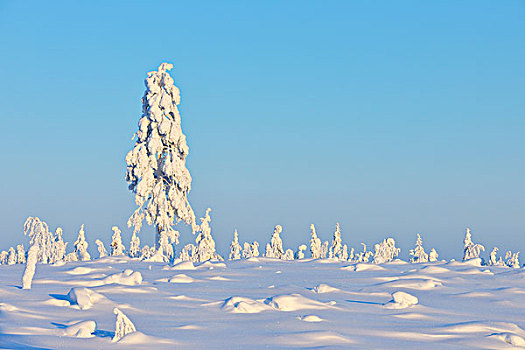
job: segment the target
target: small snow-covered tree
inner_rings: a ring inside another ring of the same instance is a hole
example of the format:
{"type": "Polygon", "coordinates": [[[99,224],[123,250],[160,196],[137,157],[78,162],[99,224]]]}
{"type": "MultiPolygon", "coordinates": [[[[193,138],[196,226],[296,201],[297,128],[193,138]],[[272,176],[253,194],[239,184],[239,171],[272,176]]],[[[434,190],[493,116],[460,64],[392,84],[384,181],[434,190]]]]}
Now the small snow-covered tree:
{"type": "Polygon", "coordinates": [[[230,245],[230,249],[229,260],[236,260],[241,259],[242,249],[242,248],[239,243],[238,238],[238,233],[236,228],[234,231],[234,237],[232,242],[230,245]]]}
{"type": "Polygon", "coordinates": [[[135,231],[134,231],[131,238],[129,252],[129,256],[132,258],[138,258],[140,255],[140,238],[137,236],[135,231]]]}
{"type": "Polygon", "coordinates": [[[348,260],[353,261],[354,261],[354,257],[355,249],[352,247],[349,254],[348,259],[348,260]]]}
{"type": "Polygon", "coordinates": [[[148,245],[144,245],[140,252],[140,260],[146,260],[146,261],[150,259],[154,256],[156,252],[154,247],[151,247],[151,249],[148,245]]]}
{"type": "Polygon", "coordinates": [[[283,247],[282,238],[281,240],[280,234],[282,231],[282,226],[280,225],[276,225],[272,236],[271,241],[266,247],[265,257],[272,258],[282,259],[285,253],[283,247]]]}
{"type": "Polygon", "coordinates": [[[122,243],[121,231],[120,230],[117,226],[113,226],[112,228],[113,232],[111,246],[111,256],[117,256],[124,255],[125,248],[123,244],[122,243]]]}
{"type": "Polygon", "coordinates": [[[437,252],[433,247],[429,253],[429,262],[436,262],[438,258],[438,256],[439,256],[437,252]]]}
{"type": "Polygon", "coordinates": [[[471,231],[469,228],[467,228],[465,237],[464,242],[464,254],[463,261],[479,257],[481,251],[485,251],[485,247],[483,245],[479,244],[474,244],[472,240],[471,231]]]}
{"type": "Polygon", "coordinates": [[[26,221],[24,225],[24,234],[30,237],[30,245],[38,245],[38,261],[47,264],[50,260],[52,244],[53,239],[52,235],[49,231],[48,224],[36,217],[29,217],[26,221]]]}
{"type": "Polygon", "coordinates": [[[259,255],[259,249],[258,251],[259,243],[256,241],[251,244],[247,242],[244,243],[243,248],[242,255],[244,259],[248,259],[254,257],[258,257],[259,255]]]}
{"type": "Polygon", "coordinates": [[[510,251],[509,250],[506,254],[505,258],[506,260],[506,265],[509,267],[516,268],[520,268],[519,257],[519,252],[515,253],[513,253],[510,251]]]}
{"type": "Polygon", "coordinates": [[[380,243],[375,245],[375,251],[373,261],[376,264],[380,264],[392,261],[396,257],[399,255],[400,249],[395,247],[395,240],[392,238],[387,238],[380,243]]]}
{"type": "Polygon", "coordinates": [[[224,260],[216,252],[215,247],[215,243],[212,237],[210,223],[211,219],[210,215],[211,209],[207,208],[205,215],[205,217],[200,219],[201,223],[198,230],[199,233],[196,238],[196,253],[195,257],[197,262],[203,262],[211,259],[224,260]]]}
{"type": "Polygon", "coordinates": [[[0,264],[4,265],[7,264],[8,258],[8,252],[6,251],[2,251],[0,254],[0,264]]]}
{"type": "Polygon", "coordinates": [[[38,259],[39,247],[41,247],[37,244],[34,244],[29,248],[28,255],[24,272],[22,279],[22,289],[31,289],[32,281],[34,276],[38,259]]]}
{"type": "Polygon", "coordinates": [[[292,249],[287,249],[284,254],[282,258],[282,260],[294,260],[294,253],[292,249]]]}
{"type": "MultiPolygon", "coordinates": [[[[342,254],[340,258],[341,259],[347,261],[349,257],[348,252],[348,248],[346,244],[344,246],[343,244],[342,254]]],[[[353,252],[352,253],[353,255],[353,252]]]]}
{"type": "Polygon", "coordinates": [[[85,238],[84,224],[82,224],[80,229],[79,232],[77,239],[74,244],[75,249],[74,250],[78,257],[79,262],[80,261],[89,261],[90,259],[90,254],[87,252],[88,244],[85,238]]]}
{"type": "Polygon", "coordinates": [[[411,261],[414,263],[419,263],[428,262],[428,255],[424,250],[422,243],[422,239],[419,233],[417,235],[416,246],[414,249],[410,250],[410,255],[412,256],[411,261]]]}
{"type": "Polygon", "coordinates": [[[24,264],[26,261],[25,250],[23,245],[17,245],[17,263],[20,264],[24,264]]]}
{"type": "Polygon", "coordinates": [[[499,248],[495,247],[494,246],[489,256],[488,266],[496,266],[498,263],[497,254],[497,250],[498,252],[499,248]]]}
{"type": "Polygon", "coordinates": [[[17,263],[17,258],[16,253],[13,247],[10,247],[8,252],[8,256],[7,263],[9,265],[13,265],[17,263]]]}
{"type": "Polygon", "coordinates": [[[308,247],[304,244],[303,244],[299,246],[297,251],[295,255],[295,259],[304,259],[305,257],[304,252],[307,248],[308,247]]]}
{"type": "Polygon", "coordinates": [[[58,227],[55,232],[53,239],[52,244],[50,263],[55,263],[61,261],[65,259],[67,243],[64,243],[62,236],[63,232],[62,228],[58,227]]]}
{"type": "Polygon", "coordinates": [[[334,233],[332,244],[330,247],[329,252],[329,258],[334,258],[343,259],[343,254],[344,256],[343,250],[341,234],[340,225],[339,223],[336,223],[336,229],[334,233]]]}
{"type": "Polygon", "coordinates": [[[321,259],[323,259],[327,258],[329,249],[329,243],[330,242],[326,241],[321,245],[321,259]]]}
{"type": "Polygon", "coordinates": [[[112,342],[116,342],[118,341],[128,334],[135,332],[137,331],[134,325],[131,321],[122,311],[115,307],[113,311],[115,315],[117,315],[115,331],[114,337],[112,338],[112,342]]]}
{"type": "Polygon", "coordinates": [[[318,238],[314,224],[310,225],[311,234],[310,245],[310,249],[312,256],[313,259],[317,259],[321,258],[321,240],[318,238]]]}
{"type": "Polygon", "coordinates": [[[103,243],[103,242],[98,239],[96,239],[95,244],[96,242],[98,253],[99,251],[99,259],[108,256],[107,250],[106,249],[103,243]]]}
{"type": "Polygon", "coordinates": [[[196,258],[196,249],[195,245],[191,244],[186,244],[183,248],[180,253],[179,258],[183,261],[197,261],[196,258]]]}
{"type": "Polygon", "coordinates": [[[185,163],[189,150],[181,126],[181,119],[177,106],[180,102],[180,93],[168,71],[172,69],[172,64],[162,63],[156,71],[149,72],[145,80],[146,90],[142,99],[143,107],[134,148],[126,155],[127,171],[126,180],[129,184],[129,189],[135,193],[135,201],[138,207],[128,221],[128,227],[133,226],[136,232],[140,231],[144,218],[149,225],[154,224],[157,230],[156,245],[159,241],[161,232],[169,233],[174,231],[172,226],[181,220],[196,230],[195,216],[187,197],[191,187],[191,177],[185,163]]]}

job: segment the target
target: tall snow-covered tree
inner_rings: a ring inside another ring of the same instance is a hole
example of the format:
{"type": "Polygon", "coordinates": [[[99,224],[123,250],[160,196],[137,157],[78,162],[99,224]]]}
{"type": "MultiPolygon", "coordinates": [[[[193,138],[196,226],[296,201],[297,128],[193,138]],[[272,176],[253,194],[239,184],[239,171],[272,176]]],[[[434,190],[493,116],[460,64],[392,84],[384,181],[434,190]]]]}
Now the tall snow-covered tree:
{"type": "Polygon", "coordinates": [[[115,256],[124,255],[125,248],[123,244],[122,245],[121,231],[117,226],[113,226],[112,228],[113,232],[111,246],[111,256],[115,256]]]}
{"type": "Polygon", "coordinates": [[[41,262],[47,264],[50,260],[52,244],[53,239],[52,235],[49,231],[48,224],[36,217],[29,217],[26,221],[24,225],[24,234],[30,237],[30,246],[37,245],[38,247],[38,252],[37,259],[41,262]]]}
{"type": "Polygon", "coordinates": [[[321,246],[322,244],[316,233],[316,230],[314,224],[310,225],[311,234],[310,245],[310,249],[312,256],[313,259],[317,259],[321,258],[321,246]]]}
{"type": "Polygon", "coordinates": [[[133,258],[138,258],[140,255],[140,238],[137,236],[135,231],[134,231],[131,238],[129,252],[129,256],[133,258]]]}
{"type": "Polygon", "coordinates": [[[464,242],[464,254],[463,261],[470,260],[468,259],[478,258],[481,251],[485,251],[485,247],[482,245],[473,243],[471,234],[471,230],[467,227],[464,242]]]}
{"type": "Polygon", "coordinates": [[[37,244],[33,244],[29,249],[27,258],[26,265],[22,279],[23,286],[22,289],[31,289],[32,282],[35,272],[38,259],[38,251],[40,246],[37,244]]]}
{"type": "Polygon", "coordinates": [[[84,224],[82,224],[80,229],[79,232],[77,239],[74,244],[75,250],[75,252],[78,256],[78,260],[81,261],[88,261],[90,260],[90,256],[88,252],[87,253],[88,244],[85,238],[84,224]]]}
{"type": "Polygon", "coordinates": [[[201,223],[198,228],[199,233],[196,238],[196,261],[203,262],[211,259],[224,260],[216,252],[215,247],[215,243],[212,237],[210,223],[211,219],[210,215],[211,209],[207,208],[205,215],[205,217],[200,219],[201,223]]]}
{"type": "Polygon", "coordinates": [[[17,263],[20,264],[24,264],[26,261],[25,250],[23,245],[17,245],[17,263]]]}
{"type": "Polygon", "coordinates": [[[133,226],[136,232],[140,231],[144,218],[149,225],[154,224],[157,230],[156,245],[159,241],[161,233],[177,232],[173,229],[173,223],[182,221],[192,226],[192,231],[196,232],[195,216],[187,197],[191,187],[191,177],[185,163],[189,150],[181,126],[181,119],[177,106],[180,102],[180,93],[168,71],[172,69],[172,64],[162,63],[156,71],[149,72],[145,80],[146,90],[142,100],[142,116],[139,121],[139,129],[136,134],[137,138],[134,147],[126,156],[127,170],[126,180],[129,184],[129,189],[135,193],[135,201],[138,207],[128,221],[128,227],[133,226]]]}
{"type": "Polygon", "coordinates": [[[325,240],[321,246],[321,258],[323,259],[327,258],[329,249],[329,242],[325,240]]]}
{"type": "Polygon", "coordinates": [[[238,233],[236,228],[234,231],[234,237],[232,242],[230,246],[230,249],[229,260],[236,260],[241,259],[242,248],[239,243],[238,238],[238,233]]]}
{"type": "Polygon", "coordinates": [[[410,250],[410,254],[412,257],[411,261],[414,263],[419,263],[428,262],[428,255],[424,250],[422,243],[422,239],[419,233],[418,232],[416,242],[416,246],[414,249],[410,250]]]}
{"type": "Polygon", "coordinates": [[[281,259],[284,257],[285,252],[283,248],[282,238],[281,240],[280,235],[282,231],[282,226],[280,225],[276,225],[272,236],[271,241],[266,247],[265,257],[281,259]]]}
{"type": "Polygon", "coordinates": [[[343,250],[341,234],[340,225],[339,223],[336,223],[336,229],[334,233],[332,244],[330,247],[329,252],[329,258],[335,258],[342,259],[344,254],[343,255],[343,250]]]}

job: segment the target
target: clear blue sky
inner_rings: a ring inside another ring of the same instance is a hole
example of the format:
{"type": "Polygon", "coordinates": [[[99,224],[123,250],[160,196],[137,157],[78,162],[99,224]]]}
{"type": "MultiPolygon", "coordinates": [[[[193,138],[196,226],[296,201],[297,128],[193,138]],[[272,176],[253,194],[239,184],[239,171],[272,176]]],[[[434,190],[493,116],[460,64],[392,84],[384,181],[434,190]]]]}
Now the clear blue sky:
{"type": "MultiPolygon", "coordinates": [[[[198,216],[211,206],[213,234],[221,253],[225,253],[236,227],[242,240],[268,242],[274,225],[282,224],[284,245],[293,249],[309,239],[309,224],[315,223],[322,240],[330,240],[337,221],[342,225],[344,242],[359,249],[361,241],[371,244],[391,235],[398,241],[405,259],[419,231],[427,248],[436,247],[443,258],[460,258],[465,227],[471,226],[474,240],[492,248],[525,250],[525,72],[525,1],[278,1],[142,2],[66,1],[62,2],[0,1],[0,89],[1,151],[0,249],[26,241],[22,229],[26,216],[38,216],[52,227],[63,226],[65,238],[73,242],[83,222],[92,249],[96,237],[109,242],[113,224],[122,227],[127,241],[130,233],[124,224],[134,208],[133,195],[126,189],[124,156],[132,146],[131,136],[137,128],[146,73],[165,60],[175,64],[172,74],[182,94],[181,112],[190,150],[187,164],[194,179],[190,200],[198,216]]],[[[146,230],[141,238],[150,245],[153,240],[152,231],[146,230]]],[[[193,239],[184,228],[183,243],[193,239]]]]}

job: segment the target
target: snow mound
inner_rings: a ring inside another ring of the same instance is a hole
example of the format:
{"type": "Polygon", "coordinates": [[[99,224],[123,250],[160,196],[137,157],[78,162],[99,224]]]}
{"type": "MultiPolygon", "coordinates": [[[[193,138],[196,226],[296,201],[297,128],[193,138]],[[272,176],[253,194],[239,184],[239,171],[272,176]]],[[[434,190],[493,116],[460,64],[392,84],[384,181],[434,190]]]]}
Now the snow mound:
{"type": "Polygon", "coordinates": [[[298,318],[301,320],[307,322],[320,322],[324,321],[323,319],[315,315],[306,315],[298,318]]]}
{"type": "Polygon", "coordinates": [[[65,273],[73,275],[82,275],[89,274],[89,273],[101,271],[101,269],[90,268],[90,267],[79,266],[77,267],[67,271],[65,271],[65,273]]]}
{"type": "Polygon", "coordinates": [[[312,287],[312,291],[319,294],[332,292],[336,292],[340,291],[340,289],[330,286],[326,284],[320,284],[313,288],[312,287]]]}
{"type": "Polygon", "coordinates": [[[269,306],[260,301],[248,298],[242,297],[231,297],[226,299],[221,307],[223,310],[234,313],[248,313],[250,314],[259,313],[263,311],[272,310],[269,306]]]}
{"type": "Polygon", "coordinates": [[[441,282],[430,279],[419,279],[401,279],[393,281],[380,284],[381,286],[395,288],[404,288],[418,290],[429,290],[439,286],[443,286],[441,282]]]}
{"type": "Polygon", "coordinates": [[[421,271],[424,271],[425,273],[434,274],[446,273],[451,272],[449,269],[439,266],[434,266],[430,265],[422,268],[421,271]]]}
{"type": "Polygon", "coordinates": [[[511,345],[523,348],[525,348],[525,339],[522,337],[512,333],[506,332],[502,333],[494,334],[494,336],[495,336],[501,340],[511,345]]]}
{"type": "Polygon", "coordinates": [[[194,262],[188,261],[182,261],[169,268],[169,269],[174,270],[195,270],[196,268],[193,263],[194,262]]]}
{"type": "Polygon", "coordinates": [[[221,281],[231,281],[231,279],[220,276],[214,276],[207,279],[210,279],[208,280],[221,281]]]}
{"type": "Polygon", "coordinates": [[[102,284],[111,284],[116,283],[114,284],[129,285],[140,285],[143,280],[141,273],[137,271],[133,272],[131,269],[127,269],[121,273],[112,274],[101,280],[102,284]]]}
{"type": "Polygon", "coordinates": [[[77,305],[81,310],[85,310],[89,309],[96,303],[103,300],[106,300],[106,297],[87,288],[81,287],[75,287],[77,288],[72,288],[69,292],[66,297],[67,301],[69,301],[71,305],[77,305]]]}
{"type": "Polygon", "coordinates": [[[276,309],[282,311],[294,311],[308,309],[324,309],[332,307],[324,303],[307,298],[299,294],[287,294],[283,295],[279,295],[272,297],[266,299],[264,303],[276,309]]]}
{"type": "Polygon", "coordinates": [[[449,262],[447,265],[452,266],[468,266],[481,267],[482,260],[480,259],[482,258],[474,258],[462,262],[454,261],[449,262]]]}
{"type": "MultiPolygon", "coordinates": [[[[169,345],[173,345],[177,344],[173,341],[166,339],[159,338],[147,335],[139,331],[135,331],[126,335],[118,341],[118,344],[135,345],[148,345],[148,348],[151,349],[163,344],[169,345]]],[[[172,349],[172,346],[168,347],[172,349]]]]}
{"type": "Polygon", "coordinates": [[[418,304],[418,298],[410,294],[401,291],[397,291],[397,292],[392,293],[392,300],[386,304],[385,303],[385,307],[392,309],[403,309],[408,307],[414,305],[418,304]]]}
{"type": "Polygon", "coordinates": [[[170,283],[191,283],[195,281],[193,278],[184,274],[178,274],[173,276],[167,281],[170,283]]]}
{"type": "Polygon", "coordinates": [[[354,270],[355,272],[368,271],[383,271],[386,269],[385,268],[376,264],[358,263],[357,265],[356,263],[354,270]]]}
{"type": "Polygon", "coordinates": [[[96,322],[90,320],[88,321],[82,321],[74,323],[68,326],[63,329],[63,333],[65,336],[69,336],[81,338],[90,338],[95,336],[91,333],[95,333],[96,326],[96,322]]]}

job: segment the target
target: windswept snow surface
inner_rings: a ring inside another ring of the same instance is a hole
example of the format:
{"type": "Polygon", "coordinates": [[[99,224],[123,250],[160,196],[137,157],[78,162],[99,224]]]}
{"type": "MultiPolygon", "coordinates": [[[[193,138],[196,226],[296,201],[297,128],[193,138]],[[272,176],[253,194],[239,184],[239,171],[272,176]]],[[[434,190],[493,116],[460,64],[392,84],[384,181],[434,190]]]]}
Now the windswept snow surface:
{"type": "Polygon", "coordinates": [[[237,260],[225,262],[179,263],[174,267],[165,263],[146,262],[119,256],[90,261],[70,263],[60,266],[38,264],[30,291],[20,288],[24,265],[0,265],[0,349],[7,349],[275,349],[516,349],[525,348],[525,270],[496,266],[481,266],[476,262],[444,262],[407,264],[397,261],[380,265],[362,264],[355,265],[331,259],[324,262],[310,259],[287,261],[260,257],[255,260],[237,260]],[[137,330],[114,343],[115,329],[114,308],[118,308],[132,321],[137,330]]]}

